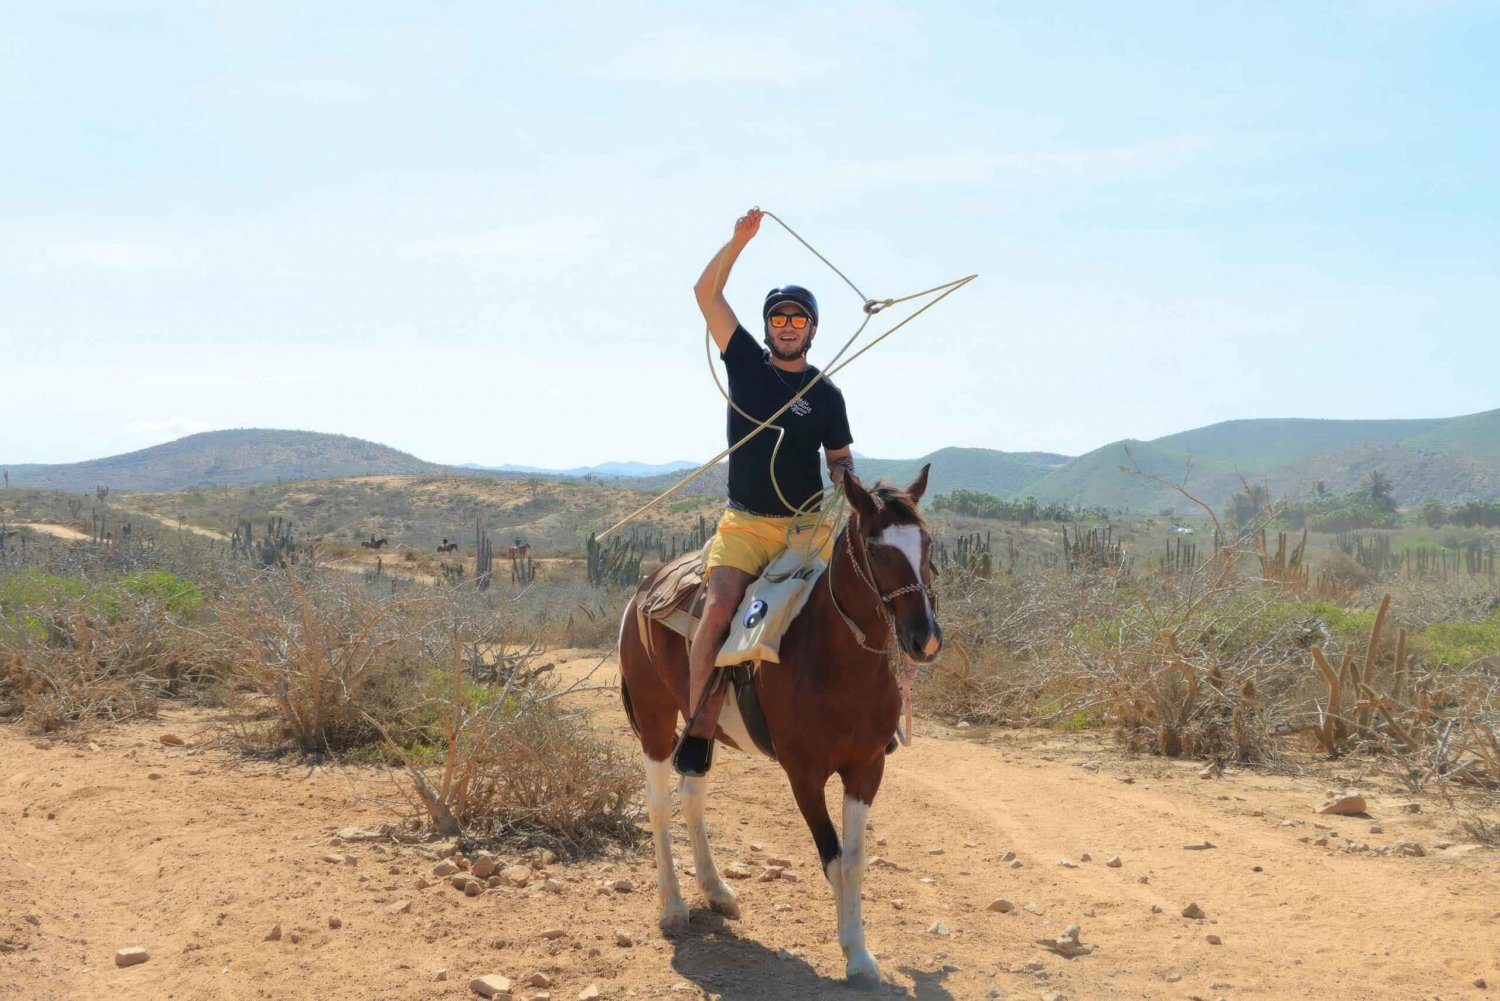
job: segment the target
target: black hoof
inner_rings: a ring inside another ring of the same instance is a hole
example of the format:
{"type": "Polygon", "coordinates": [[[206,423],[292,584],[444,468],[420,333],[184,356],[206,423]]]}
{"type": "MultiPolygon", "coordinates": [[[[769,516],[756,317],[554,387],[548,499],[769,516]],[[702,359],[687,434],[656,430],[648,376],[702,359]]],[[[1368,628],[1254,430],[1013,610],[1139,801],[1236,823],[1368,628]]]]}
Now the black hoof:
{"type": "Polygon", "coordinates": [[[692,777],[700,777],[706,775],[712,764],[713,740],[688,735],[684,735],[673,756],[673,767],[681,775],[692,777]]]}

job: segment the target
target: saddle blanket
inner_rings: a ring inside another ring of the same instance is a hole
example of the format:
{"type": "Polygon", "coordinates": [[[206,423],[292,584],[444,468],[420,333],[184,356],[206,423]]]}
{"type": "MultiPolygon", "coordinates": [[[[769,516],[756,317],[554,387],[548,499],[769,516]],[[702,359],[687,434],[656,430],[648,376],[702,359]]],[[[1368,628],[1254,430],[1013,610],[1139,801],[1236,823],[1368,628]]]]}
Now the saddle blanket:
{"type": "MultiPolygon", "coordinates": [[[[788,628],[806,604],[817,581],[826,570],[826,563],[816,555],[790,548],[775,559],[747,590],[731,625],[731,630],[715,662],[721,668],[764,661],[779,662],[779,646],[788,628]]],[[[657,570],[643,585],[644,597],[637,603],[639,632],[649,652],[650,644],[647,620],[654,619],[691,641],[700,619],[705,597],[703,552],[688,553],[657,570]]]]}

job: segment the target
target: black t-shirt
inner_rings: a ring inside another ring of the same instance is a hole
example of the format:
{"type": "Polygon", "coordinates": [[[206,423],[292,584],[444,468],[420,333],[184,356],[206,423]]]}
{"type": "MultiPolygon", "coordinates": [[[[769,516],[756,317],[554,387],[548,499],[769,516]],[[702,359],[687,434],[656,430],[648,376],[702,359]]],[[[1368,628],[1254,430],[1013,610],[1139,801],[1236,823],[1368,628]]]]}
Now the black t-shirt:
{"type": "MultiPolygon", "coordinates": [[[[777,439],[776,425],[785,428],[784,439],[776,456],[775,475],[783,495],[794,506],[803,504],[824,488],[818,449],[838,450],[852,444],[843,395],[827,378],[818,382],[797,404],[729,457],[728,499],[757,514],[785,516],[793,513],[778,497],[771,478],[771,462],[777,439]]],[[[727,370],[729,395],[737,406],[756,419],[752,422],[728,407],[728,441],[732,446],[793,398],[799,390],[817,376],[819,370],[809,365],[800,373],[786,373],[772,366],[769,351],[756,342],[744,327],[738,325],[721,357],[727,370]]]]}

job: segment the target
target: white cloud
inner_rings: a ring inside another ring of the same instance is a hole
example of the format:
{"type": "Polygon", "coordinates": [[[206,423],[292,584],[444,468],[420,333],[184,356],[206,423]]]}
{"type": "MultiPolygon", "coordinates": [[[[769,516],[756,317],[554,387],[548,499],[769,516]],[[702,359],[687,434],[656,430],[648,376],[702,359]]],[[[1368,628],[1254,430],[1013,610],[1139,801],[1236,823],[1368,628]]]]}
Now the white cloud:
{"type": "Polygon", "coordinates": [[[311,101],[323,103],[344,103],[362,101],[368,97],[368,91],[363,87],[345,80],[319,79],[310,79],[275,85],[270,89],[274,92],[311,101]]]}
{"type": "Polygon", "coordinates": [[[598,242],[605,229],[597,221],[576,219],[558,219],[532,223],[520,224],[484,232],[420,239],[403,245],[399,250],[405,256],[423,258],[468,257],[489,257],[511,255],[569,255],[598,242]]]}
{"type": "Polygon", "coordinates": [[[91,240],[69,243],[56,244],[47,248],[44,257],[52,265],[91,267],[127,271],[141,271],[160,270],[181,267],[187,263],[180,254],[160,246],[137,243],[91,240]]]}
{"type": "Polygon", "coordinates": [[[763,39],[718,37],[690,29],[672,29],[648,35],[603,62],[592,70],[595,75],[620,81],[666,83],[693,83],[710,82],[786,86],[798,85],[831,69],[833,64],[813,57],[811,47],[803,48],[787,45],[766,45],[763,39]]]}

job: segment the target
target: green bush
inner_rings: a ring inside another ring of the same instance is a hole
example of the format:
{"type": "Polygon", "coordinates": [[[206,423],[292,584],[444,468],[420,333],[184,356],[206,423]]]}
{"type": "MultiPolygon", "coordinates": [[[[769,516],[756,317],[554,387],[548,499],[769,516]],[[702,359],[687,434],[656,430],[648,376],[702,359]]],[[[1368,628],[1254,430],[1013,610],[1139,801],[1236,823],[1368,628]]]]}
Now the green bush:
{"type": "Polygon", "coordinates": [[[1483,657],[1500,656],[1500,610],[1481,622],[1435,622],[1410,639],[1412,651],[1418,657],[1433,666],[1463,667],[1483,657]]]}

